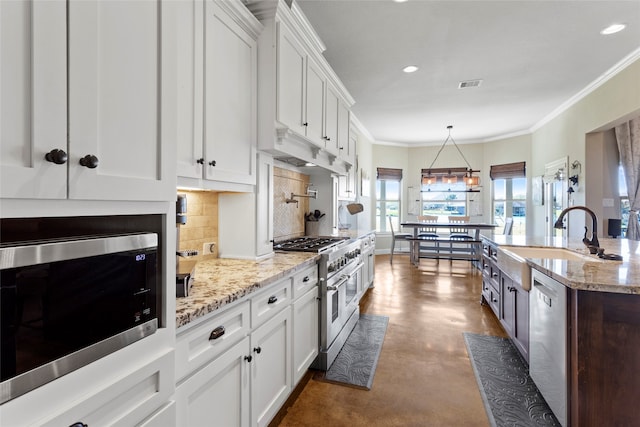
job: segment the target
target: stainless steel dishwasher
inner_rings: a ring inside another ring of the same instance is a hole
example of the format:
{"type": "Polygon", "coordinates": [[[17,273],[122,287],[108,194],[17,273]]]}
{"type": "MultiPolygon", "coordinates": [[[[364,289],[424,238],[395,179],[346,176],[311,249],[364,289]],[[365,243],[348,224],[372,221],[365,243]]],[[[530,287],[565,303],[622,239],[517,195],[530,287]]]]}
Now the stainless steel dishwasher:
{"type": "Polygon", "coordinates": [[[546,401],[562,426],[566,426],[568,413],[567,388],[567,289],[564,285],[540,272],[532,269],[532,285],[530,299],[530,375],[546,401]]]}

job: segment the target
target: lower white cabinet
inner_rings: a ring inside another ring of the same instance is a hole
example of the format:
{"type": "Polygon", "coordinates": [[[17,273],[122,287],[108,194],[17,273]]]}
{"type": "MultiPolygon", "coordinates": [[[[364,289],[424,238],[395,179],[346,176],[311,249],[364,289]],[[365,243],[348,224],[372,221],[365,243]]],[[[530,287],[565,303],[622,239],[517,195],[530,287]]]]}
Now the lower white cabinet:
{"type": "Polygon", "coordinates": [[[307,293],[297,299],[293,304],[293,320],[292,324],[293,330],[293,387],[298,383],[318,354],[319,341],[318,304],[318,287],[314,286],[307,293]]]}
{"type": "Polygon", "coordinates": [[[251,334],[252,359],[251,364],[251,426],[267,426],[273,417],[284,403],[291,392],[291,313],[288,307],[266,322],[251,334]]]}
{"type": "Polygon", "coordinates": [[[258,292],[249,299],[231,305],[186,328],[178,333],[176,344],[176,377],[179,381],[176,388],[176,426],[267,426],[288,398],[293,388],[317,356],[318,344],[317,266],[313,265],[273,284],[258,292]],[[291,296],[293,288],[297,289],[296,300],[292,302],[291,296]],[[247,327],[251,318],[251,328],[247,327]]]}
{"type": "Polygon", "coordinates": [[[249,373],[250,341],[249,336],[245,338],[191,376],[176,388],[176,399],[177,413],[175,426],[234,426],[245,427],[250,425],[250,378],[249,373]]]}
{"type": "MultiPolygon", "coordinates": [[[[174,361],[172,350],[162,356],[134,371],[122,376],[110,379],[109,384],[88,395],[72,407],[37,423],[41,426],[68,426],[82,423],[91,426],[115,425],[119,426],[136,425],[142,422],[168,400],[173,388],[173,376],[166,373],[171,372],[174,361]]],[[[3,417],[3,425],[14,425],[11,421],[3,417]]]]}

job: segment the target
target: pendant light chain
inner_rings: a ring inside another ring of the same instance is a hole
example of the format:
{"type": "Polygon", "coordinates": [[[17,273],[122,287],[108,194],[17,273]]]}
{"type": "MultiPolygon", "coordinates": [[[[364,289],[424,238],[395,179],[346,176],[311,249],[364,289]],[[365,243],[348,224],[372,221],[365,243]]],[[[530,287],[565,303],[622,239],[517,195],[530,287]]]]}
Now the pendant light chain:
{"type": "Polygon", "coordinates": [[[434,159],[428,169],[432,169],[433,166],[437,160],[440,154],[444,148],[447,143],[447,142],[451,141],[467,165],[470,172],[472,168],[467,160],[451,135],[451,130],[453,127],[452,125],[448,125],[447,128],[449,130],[449,134],[442,145],[441,146],[434,159]]]}

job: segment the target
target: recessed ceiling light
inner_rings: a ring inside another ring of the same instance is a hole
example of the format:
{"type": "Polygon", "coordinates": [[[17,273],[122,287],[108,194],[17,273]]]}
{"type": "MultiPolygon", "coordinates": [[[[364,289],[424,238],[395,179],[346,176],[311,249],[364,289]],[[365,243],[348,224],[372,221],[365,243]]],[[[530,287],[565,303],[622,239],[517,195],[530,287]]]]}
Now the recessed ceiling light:
{"type": "Polygon", "coordinates": [[[600,31],[600,34],[604,35],[608,35],[616,33],[623,30],[627,26],[624,24],[613,24],[600,31]]]}
{"type": "Polygon", "coordinates": [[[412,73],[418,70],[418,67],[416,66],[411,65],[404,68],[403,69],[404,72],[407,73],[412,73]]]}
{"type": "Polygon", "coordinates": [[[408,1],[409,0],[392,0],[395,2],[400,3],[408,1]]]}

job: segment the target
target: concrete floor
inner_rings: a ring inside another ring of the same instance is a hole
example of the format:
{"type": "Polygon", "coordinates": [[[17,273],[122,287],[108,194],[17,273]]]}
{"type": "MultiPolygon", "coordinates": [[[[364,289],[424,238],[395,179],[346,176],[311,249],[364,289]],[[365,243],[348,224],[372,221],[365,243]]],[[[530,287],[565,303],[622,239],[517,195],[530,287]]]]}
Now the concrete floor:
{"type": "Polygon", "coordinates": [[[389,316],[389,323],[371,390],[367,391],[310,379],[293,404],[282,411],[281,426],[489,426],[488,420],[466,349],[462,333],[469,332],[501,336],[507,336],[489,307],[480,304],[481,274],[466,261],[448,261],[422,260],[419,269],[410,265],[407,255],[396,255],[392,266],[387,255],[376,256],[375,287],[369,290],[361,302],[361,312],[389,316]]]}

